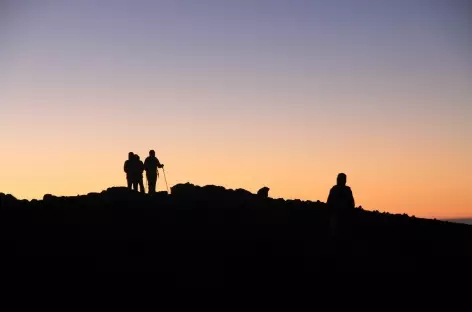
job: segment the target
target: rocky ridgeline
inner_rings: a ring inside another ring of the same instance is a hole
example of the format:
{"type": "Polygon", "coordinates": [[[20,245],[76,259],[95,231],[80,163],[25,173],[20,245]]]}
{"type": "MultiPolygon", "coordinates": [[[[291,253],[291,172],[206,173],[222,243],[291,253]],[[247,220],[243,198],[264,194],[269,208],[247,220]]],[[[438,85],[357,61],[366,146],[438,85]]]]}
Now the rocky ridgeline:
{"type": "Polygon", "coordinates": [[[66,197],[45,195],[42,200],[19,200],[10,195],[0,194],[0,241],[2,253],[2,268],[9,272],[47,270],[51,272],[111,271],[115,272],[130,271],[159,272],[171,283],[178,281],[187,285],[208,286],[251,281],[269,284],[277,274],[277,280],[299,282],[315,273],[328,269],[337,271],[390,271],[453,270],[467,267],[472,259],[472,226],[412,217],[405,214],[392,214],[368,211],[356,207],[352,220],[353,227],[348,238],[340,241],[333,233],[329,209],[324,202],[276,199],[265,196],[264,192],[254,194],[242,189],[231,190],[212,185],[201,187],[186,183],[173,186],[169,195],[164,191],[149,196],[120,187],[113,187],[99,193],[66,197]]]}

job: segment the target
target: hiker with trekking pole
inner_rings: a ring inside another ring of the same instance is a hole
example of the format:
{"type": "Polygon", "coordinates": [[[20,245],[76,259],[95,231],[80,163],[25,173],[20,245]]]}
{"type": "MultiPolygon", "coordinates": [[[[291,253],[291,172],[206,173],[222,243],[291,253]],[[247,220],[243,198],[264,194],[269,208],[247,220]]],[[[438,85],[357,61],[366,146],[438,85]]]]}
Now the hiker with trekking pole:
{"type": "Polygon", "coordinates": [[[164,175],[165,180],[168,194],[169,192],[169,188],[168,190],[167,182],[164,169],[164,165],[160,163],[156,156],[155,157],[155,152],[154,150],[150,150],[149,155],[145,160],[144,165],[144,169],[146,172],[146,176],[148,183],[148,194],[152,194],[156,193],[156,187],[158,175],[158,168],[162,168],[164,175]]]}

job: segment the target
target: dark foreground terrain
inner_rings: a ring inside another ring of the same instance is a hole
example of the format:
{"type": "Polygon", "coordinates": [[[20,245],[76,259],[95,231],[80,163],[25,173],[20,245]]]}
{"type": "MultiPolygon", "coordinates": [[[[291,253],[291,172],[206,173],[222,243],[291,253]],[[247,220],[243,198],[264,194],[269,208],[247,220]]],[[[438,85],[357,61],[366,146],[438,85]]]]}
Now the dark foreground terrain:
{"type": "Polygon", "coordinates": [[[243,284],[312,283],[317,274],[324,273],[334,274],[345,271],[399,271],[450,272],[463,270],[472,264],[472,226],[461,224],[367,211],[357,208],[352,218],[354,228],[346,241],[340,241],[334,237],[330,225],[329,210],[324,203],[264,198],[243,190],[229,190],[215,186],[196,187],[190,184],[181,184],[173,187],[171,196],[164,192],[150,196],[129,191],[125,188],[111,188],[103,192],[73,197],[55,197],[47,194],[41,201],[18,200],[10,195],[0,194],[0,260],[2,273],[12,274],[42,272],[52,275],[98,271],[121,272],[155,272],[159,274],[158,282],[179,286],[217,286],[243,284]]]}

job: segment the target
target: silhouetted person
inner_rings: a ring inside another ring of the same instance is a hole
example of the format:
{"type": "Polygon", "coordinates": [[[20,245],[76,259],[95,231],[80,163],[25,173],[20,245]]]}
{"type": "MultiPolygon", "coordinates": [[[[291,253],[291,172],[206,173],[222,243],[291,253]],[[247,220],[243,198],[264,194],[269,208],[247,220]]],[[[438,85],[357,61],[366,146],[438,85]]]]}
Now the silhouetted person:
{"type": "Polygon", "coordinates": [[[136,183],[135,185],[136,177],[136,165],[135,156],[133,152],[129,152],[128,155],[128,159],[125,161],[124,166],[124,171],[126,174],[127,183],[127,187],[131,190],[134,188],[136,191],[136,183]]]}
{"type": "Polygon", "coordinates": [[[350,187],[346,185],[347,176],[343,173],[339,173],[337,177],[337,184],[331,188],[328,198],[327,203],[331,210],[331,222],[336,238],[343,240],[347,239],[350,234],[351,220],[355,206],[353,195],[350,187]]]}
{"type": "Polygon", "coordinates": [[[354,208],[355,204],[352,192],[350,187],[346,185],[347,178],[344,173],[339,173],[337,177],[337,184],[331,188],[328,198],[327,204],[336,212],[344,212],[354,208]]]}
{"type": "Polygon", "coordinates": [[[150,150],[149,155],[145,160],[144,165],[144,169],[146,172],[146,176],[148,181],[148,185],[149,189],[148,193],[151,194],[156,192],[156,186],[158,174],[158,168],[163,168],[164,165],[159,162],[155,155],[155,151],[154,150],[150,150]]]}
{"type": "Polygon", "coordinates": [[[143,193],[145,192],[144,187],[143,179],[144,165],[142,161],[140,159],[139,155],[135,155],[136,159],[136,164],[137,176],[136,174],[137,179],[137,183],[139,186],[139,190],[142,194],[143,193]]]}

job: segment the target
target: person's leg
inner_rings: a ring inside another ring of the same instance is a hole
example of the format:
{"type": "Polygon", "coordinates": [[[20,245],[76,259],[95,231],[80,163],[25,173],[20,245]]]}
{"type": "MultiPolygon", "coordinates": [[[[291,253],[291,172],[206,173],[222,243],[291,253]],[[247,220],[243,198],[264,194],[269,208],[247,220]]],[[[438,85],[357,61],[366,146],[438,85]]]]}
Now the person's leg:
{"type": "Polygon", "coordinates": [[[139,180],[139,190],[142,194],[143,193],[145,192],[144,187],[143,181],[143,177],[141,176],[139,180]]]}
{"type": "Polygon", "coordinates": [[[156,193],[156,181],[154,178],[150,183],[151,185],[152,193],[156,193]]]}
{"type": "Polygon", "coordinates": [[[138,181],[135,179],[134,178],[132,184],[132,188],[134,191],[138,191],[138,181]]]}
{"type": "Polygon", "coordinates": [[[132,187],[132,182],[130,178],[128,176],[127,179],[127,185],[128,189],[130,189],[131,191],[132,187]]]}
{"type": "Polygon", "coordinates": [[[155,175],[150,175],[148,176],[149,186],[149,192],[151,193],[155,193],[156,191],[156,184],[157,176],[155,175]]]}
{"type": "Polygon", "coordinates": [[[152,194],[153,193],[152,182],[152,176],[148,174],[146,174],[147,181],[148,185],[148,194],[152,194]]]}

